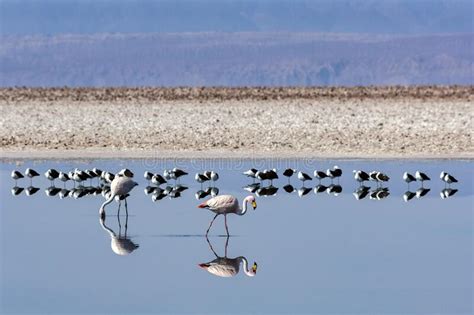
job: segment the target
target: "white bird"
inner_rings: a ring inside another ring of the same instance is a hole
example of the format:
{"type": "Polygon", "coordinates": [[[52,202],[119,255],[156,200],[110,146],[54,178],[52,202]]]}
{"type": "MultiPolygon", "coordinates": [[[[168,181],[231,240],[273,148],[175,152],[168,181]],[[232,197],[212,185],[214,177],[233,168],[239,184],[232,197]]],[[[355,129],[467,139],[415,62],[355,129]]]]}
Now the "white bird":
{"type": "Polygon", "coordinates": [[[442,173],[441,171],[440,178],[441,180],[448,184],[455,183],[459,182],[458,181],[458,180],[448,173],[443,171],[442,173]]]}
{"type": "Polygon", "coordinates": [[[229,234],[227,223],[227,214],[236,214],[242,216],[247,212],[247,204],[250,203],[255,211],[257,205],[255,197],[251,195],[246,197],[243,201],[242,209],[239,206],[238,201],[236,197],[229,195],[220,195],[212,198],[198,205],[198,208],[206,208],[208,209],[216,214],[212,220],[206,232],[207,236],[214,221],[219,215],[223,214],[225,219],[225,224],[227,235],[229,234]]]}
{"type": "Polygon", "coordinates": [[[113,180],[111,184],[110,191],[110,196],[101,206],[99,210],[99,214],[102,216],[105,216],[105,206],[112,202],[116,196],[119,196],[128,194],[134,187],[138,185],[137,183],[133,181],[130,177],[124,176],[116,176],[113,180]]]}
{"type": "Polygon", "coordinates": [[[303,181],[303,183],[308,180],[312,180],[312,178],[307,174],[303,172],[299,171],[297,175],[298,179],[302,181],[303,181]]]}
{"type": "Polygon", "coordinates": [[[16,170],[13,170],[11,174],[11,178],[15,180],[15,186],[16,184],[18,179],[24,178],[24,175],[20,172],[16,170]]]}
{"type": "Polygon", "coordinates": [[[416,171],[415,176],[415,177],[417,180],[422,182],[422,186],[423,185],[424,181],[429,181],[430,179],[426,174],[419,171],[416,171]]]}

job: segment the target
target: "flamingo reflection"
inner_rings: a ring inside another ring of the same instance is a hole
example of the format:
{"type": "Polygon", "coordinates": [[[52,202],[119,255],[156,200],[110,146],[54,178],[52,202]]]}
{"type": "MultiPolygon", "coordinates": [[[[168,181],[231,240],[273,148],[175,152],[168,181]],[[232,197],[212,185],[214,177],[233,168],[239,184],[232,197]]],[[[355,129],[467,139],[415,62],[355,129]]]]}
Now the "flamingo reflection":
{"type": "Polygon", "coordinates": [[[235,258],[227,258],[227,251],[229,239],[229,236],[227,236],[225,246],[225,250],[224,257],[219,256],[215,251],[212,246],[208,238],[206,237],[207,242],[216,259],[206,263],[201,263],[197,265],[212,274],[216,276],[223,277],[232,277],[239,273],[241,263],[243,266],[243,271],[247,276],[252,277],[256,275],[257,269],[257,264],[255,261],[249,271],[248,266],[248,260],[243,256],[239,256],[235,258]]]}
{"type": "Polygon", "coordinates": [[[110,235],[111,241],[111,247],[113,252],[118,255],[123,256],[128,255],[134,251],[139,248],[139,245],[135,243],[127,236],[128,222],[128,210],[126,204],[125,206],[126,210],[125,221],[124,233],[122,235],[122,227],[120,213],[120,205],[118,211],[117,218],[119,227],[119,231],[117,235],[110,227],[105,224],[106,216],[100,216],[100,224],[103,229],[110,235]]]}

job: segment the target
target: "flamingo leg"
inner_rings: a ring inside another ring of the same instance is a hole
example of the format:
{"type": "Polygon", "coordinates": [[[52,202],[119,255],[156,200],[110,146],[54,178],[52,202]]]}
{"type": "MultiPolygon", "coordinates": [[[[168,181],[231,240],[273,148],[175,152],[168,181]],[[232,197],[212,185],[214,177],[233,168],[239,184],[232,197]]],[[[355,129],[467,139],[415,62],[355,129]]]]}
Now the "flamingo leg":
{"type": "Polygon", "coordinates": [[[227,257],[227,251],[229,239],[229,234],[226,239],[225,248],[225,257],[227,257]]]}
{"type": "Polygon", "coordinates": [[[213,248],[211,243],[210,242],[209,238],[208,238],[206,234],[206,240],[211,250],[214,254],[216,257],[216,258],[220,258],[219,257],[213,248]]]}
{"type": "Polygon", "coordinates": [[[208,234],[210,230],[210,227],[211,229],[213,223],[219,214],[216,214],[215,216],[210,223],[210,224],[206,232],[206,238],[208,234]]]}
{"type": "Polygon", "coordinates": [[[227,237],[229,237],[229,232],[227,223],[227,219],[226,214],[224,214],[225,222],[225,226],[227,234],[227,237]]]}

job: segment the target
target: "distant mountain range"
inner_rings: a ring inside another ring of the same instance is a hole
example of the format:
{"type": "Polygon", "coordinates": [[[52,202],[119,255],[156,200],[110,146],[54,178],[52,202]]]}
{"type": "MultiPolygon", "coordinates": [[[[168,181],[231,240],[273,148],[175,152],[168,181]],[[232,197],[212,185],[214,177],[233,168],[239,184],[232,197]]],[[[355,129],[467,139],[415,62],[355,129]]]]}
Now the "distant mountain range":
{"type": "Polygon", "coordinates": [[[239,33],[202,32],[194,33],[97,34],[85,35],[26,36],[10,35],[0,37],[0,86],[263,86],[304,86],[353,85],[473,84],[474,56],[473,52],[474,34],[454,34],[409,36],[287,32],[282,33],[248,32],[239,33]]]}

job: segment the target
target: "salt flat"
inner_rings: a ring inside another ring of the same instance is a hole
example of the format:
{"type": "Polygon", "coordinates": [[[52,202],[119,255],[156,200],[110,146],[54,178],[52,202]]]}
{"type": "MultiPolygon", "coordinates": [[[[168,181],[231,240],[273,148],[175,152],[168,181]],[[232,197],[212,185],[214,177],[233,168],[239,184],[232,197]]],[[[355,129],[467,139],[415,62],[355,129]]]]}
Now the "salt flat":
{"type": "Polygon", "coordinates": [[[2,157],[56,157],[60,158],[83,157],[179,157],[183,158],[206,157],[306,157],[431,158],[472,158],[474,154],[472,143],[472,87],[408,88],[393,87],[389,88],[265,89],[4,89],[0,90],[0,135],[2,147],[2,157]]]}

